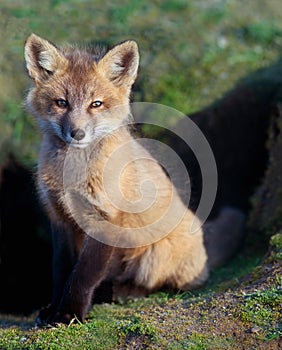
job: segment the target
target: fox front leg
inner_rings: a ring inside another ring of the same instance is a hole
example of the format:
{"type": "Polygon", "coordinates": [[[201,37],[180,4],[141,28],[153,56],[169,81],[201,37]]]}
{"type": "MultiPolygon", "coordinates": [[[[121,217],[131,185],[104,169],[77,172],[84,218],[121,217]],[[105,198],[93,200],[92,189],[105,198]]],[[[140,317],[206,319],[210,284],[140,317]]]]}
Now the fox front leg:
{"type": "Polygon", "coordinates": [[[70,275],[77,260],[78,254],[78,248],[71,230],[62,223],[57,223],[56,225],[52,224],[51,227],[52,237],[53,257],[52,262],[53,286],[52,299],[51,304],[47,307],[41,310],[36,320],[36,325],[41,326],[50,323],[57,311],[58,306],[63,294],[64,288],[67,281],[70,275]]]}
{"type": "Polygon", "coordinates": [[[69,323],[75,316],[79,321],[83,322],[91,304],[94,291],[107,276],[107,274],[110,264],[113,251],[114,248],[101,243],[97,241],[89,236],[86,236],[84,242],[81,254],[66,284],[64,292],[57,313],[52,321],[55,323],[69,323]]]}

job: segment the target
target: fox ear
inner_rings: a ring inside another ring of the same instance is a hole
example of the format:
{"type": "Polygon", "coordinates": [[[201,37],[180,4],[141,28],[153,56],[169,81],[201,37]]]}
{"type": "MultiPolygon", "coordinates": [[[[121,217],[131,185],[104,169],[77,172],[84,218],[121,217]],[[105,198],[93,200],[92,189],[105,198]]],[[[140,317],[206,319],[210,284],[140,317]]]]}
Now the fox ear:
{"type": "Polygon", "coordinates": [[[114,47],[109,51],[106,54],[99,62],[98,65],[104,75],[118,87],[124,86],[130,88],[134,82],[137,76],[138,67],[139,63],[139,56],[137,43],[134,41],[126,41],[114,47]]]}
{"type": "Polygon", "coordinates": [[[30,76],[35,82],[40,81],[44,81],[58,69],[58,67],[62,66],[66,60],[58,48],[57,48],[47,40],[41,38],[35,34],[31,34],[27,39],[25,45],[25,57],[26,65],[28,72],[30,76]]]}

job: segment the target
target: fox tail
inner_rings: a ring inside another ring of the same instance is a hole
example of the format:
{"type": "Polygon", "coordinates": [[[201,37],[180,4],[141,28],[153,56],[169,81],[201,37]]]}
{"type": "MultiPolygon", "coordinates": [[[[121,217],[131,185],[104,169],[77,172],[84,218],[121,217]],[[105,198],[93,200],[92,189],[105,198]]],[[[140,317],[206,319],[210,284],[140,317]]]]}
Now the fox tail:
{"type": "Polygon", "coordinates": [[[208,257],[208,264],[210,269],[223,265],[225,263],[234,256],[242,244],[245,234],[245,229],[244,231],[246,215],[241,210],[230,207],[223,207],[216,218],[210,221],[208,221],[203,225],[204,235],[204,242],[208,257]]]}

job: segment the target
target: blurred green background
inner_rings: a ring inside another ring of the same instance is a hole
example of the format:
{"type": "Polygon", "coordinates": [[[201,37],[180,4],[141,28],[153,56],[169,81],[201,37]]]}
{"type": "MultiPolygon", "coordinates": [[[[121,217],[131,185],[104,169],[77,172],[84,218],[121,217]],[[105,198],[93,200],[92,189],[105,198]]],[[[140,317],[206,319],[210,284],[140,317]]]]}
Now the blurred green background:
{"type": "Polygon", "coordinates": [[[280,58],[282,46],[282,6],[280,0],[178,0],[164,1],[121,0],[117,2],[97,0],[51,0],[47,1],[27,0],[1,0],[0,9],[1,16],[0,29],[1,38],[0,69],[0,162],[10,150],[29,165],[36,161],[40,136],[33,118],[24,111],[24,98],[30,85],[24,66],[23,47],[26,37],[32,32],[44,37],[59,45],[66,43],[85,43],[100,42],[112,45],[126,39],[133,39],[138,42],[141,55],[141,65],[134,100],[160,103],[173,107],[186,114],[202,109],[234,86],[238,80],[260,68],[270,66],[280,58]]]}

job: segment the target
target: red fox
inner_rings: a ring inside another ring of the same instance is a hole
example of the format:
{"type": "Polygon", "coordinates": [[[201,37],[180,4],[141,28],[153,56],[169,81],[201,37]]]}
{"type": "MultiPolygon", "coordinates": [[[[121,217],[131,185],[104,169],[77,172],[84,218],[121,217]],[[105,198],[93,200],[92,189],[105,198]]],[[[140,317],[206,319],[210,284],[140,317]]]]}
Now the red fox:
{"type": "Polygon", "coordinates": [[[183,203],[172,183],[163,169],[147,150],[133,137],[128,125],[131,115],[129,102],[132,86],[137,76],[139,57],[137,44],[133,41],[125,41],[108,50],[96,47],[83,49],[75,47],[58,48],[48,41],[33,34],[28,37],[25,46],[25,56],[27,71],[33,83],[26,100],[27,109],[36,117],[43,135],[38,164],[38,189],[41,200],[51,221],[53,249],[53,295],[51,305],[39,313],[38,324],[68,323],[75,317],[84,322],[96,290],[102,282],[112,282],[114,299],[130,296],[143,296],[165,287],[181,290],[197,288],[207,280],[211,268],[226,260],[238,246],[243,226],[243,214],[235,209],[225,208],[216,220],[207,223],[191,235],[190,229],[195,216],[183,203]]]}

